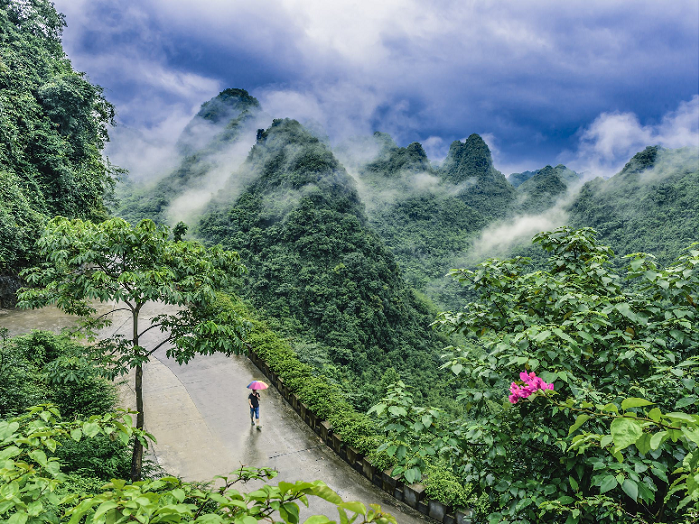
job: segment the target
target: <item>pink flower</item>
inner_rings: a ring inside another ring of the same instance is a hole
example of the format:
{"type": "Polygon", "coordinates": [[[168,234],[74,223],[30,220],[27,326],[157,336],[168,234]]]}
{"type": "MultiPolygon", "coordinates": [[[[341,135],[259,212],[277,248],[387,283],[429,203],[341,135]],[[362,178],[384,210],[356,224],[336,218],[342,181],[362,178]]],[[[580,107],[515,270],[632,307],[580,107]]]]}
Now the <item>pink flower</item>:
{"type": "Polygon", "coordinates": [[[520,398],[527,398],[538,390],[553,390],[553,383],[547,383],[541,378],[536,376],[534,372],[520,372],[520,379],[525,385],[521,386],[512,381],[510,389],[509,401],[513,404],[517,403],[520,398]]]}

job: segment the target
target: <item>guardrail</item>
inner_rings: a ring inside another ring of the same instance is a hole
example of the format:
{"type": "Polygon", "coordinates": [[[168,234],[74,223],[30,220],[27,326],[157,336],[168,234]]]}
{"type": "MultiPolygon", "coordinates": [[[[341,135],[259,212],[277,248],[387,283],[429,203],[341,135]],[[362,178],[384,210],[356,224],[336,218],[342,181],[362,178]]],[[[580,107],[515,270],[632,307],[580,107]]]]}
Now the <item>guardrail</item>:
{"type": "Polygon", "coordinates": [[[399,478],[391,475],[391,470],[380,471],[365,457],[360,454],[357,450],[343,441],[340,435],[335,434],[331,425],[328,421],[322,420],[302,402],[271,369],[269,365],[256,354],[253,349],[249,348],[248,357],[261,371],[300,417],[320,438],[331,449],[342,459],[376,486],[403,503],[436,521],[445,524],[474,524],[472,509],[456,509],[437,501],[425,498],[425,487],[420,483],[408,485],[401,482],[399,478]]]}

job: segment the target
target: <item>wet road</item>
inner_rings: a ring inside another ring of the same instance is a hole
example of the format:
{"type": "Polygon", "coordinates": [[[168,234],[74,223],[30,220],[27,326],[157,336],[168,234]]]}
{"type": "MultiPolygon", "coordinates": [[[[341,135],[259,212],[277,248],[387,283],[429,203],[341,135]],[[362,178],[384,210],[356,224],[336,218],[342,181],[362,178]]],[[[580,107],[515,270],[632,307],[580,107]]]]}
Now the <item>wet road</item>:
{"type": "MultiPolygon", "coordinates": [[[[258,430],[250,425],[246,385],[251,381],[266,378],[245,356],[229,357],[222,355],[198,356],[185,366],[165,357],[166,347],[161,347],[144,369],[144,393],[146,429],[158,439],[151,449],[152,456],[168,473],[180,476],[187,480],[210,480],[216,475],[225,475],[243,465],[275,468],[280,474],[272,481],[322,480],[347,501],[358,500],[366,504],[377,503],[395,516],[400,524],[413,524],[429,522],[426,518],[381,491],[334,454],[298,416],[274,388],[262,391],[260,410],[262,429],[258,430]]],[[[39,322],[35,312],[13,312],[0,316],[0,327],[4,325],[16,333],[52,324],[56,330],[64,319],[49,311],[50,320],[39,322]]],[[[310,499],[311,509],[302,509],[302,516],[321,513],[337,519],[337,511],[334,506],[318,499],[310,499]]],[[[107,333],[130,333],[130,319],[118,316],[107,333]]],[[[163,338],[157,330],[150,330],[140,342],[146,347],[155,347],[163,338]]],[[[122,398],[127,408],[133,406],[132,379],[122,384],[122,398]]],[[[140,323],[145,329],[148,316],[164,312],[163,306],[143,310],[140,323]]],[[[254,489],[258,484],[252,483],[240,489],[254,489]]]]}

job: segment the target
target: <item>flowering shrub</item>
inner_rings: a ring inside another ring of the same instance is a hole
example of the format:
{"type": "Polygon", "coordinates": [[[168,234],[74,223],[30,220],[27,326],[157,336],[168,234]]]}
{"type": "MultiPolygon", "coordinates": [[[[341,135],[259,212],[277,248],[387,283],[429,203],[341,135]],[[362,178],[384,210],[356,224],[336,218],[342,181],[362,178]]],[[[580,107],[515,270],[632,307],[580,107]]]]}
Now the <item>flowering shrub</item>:
{"type": "Polygon", "coordinates": [[[619,273],[610,268],[611,249],[596,243],[594,230],[563,228],[534,238],[550,256],[548,269],[527,272],[528,259],[488,260],[473,270],[455,270],[453,274],[479,297],[458,313],[444,312],[436,324],[465,337],[460,347],[450,348],[444,366],[452,370],[464,411],[441,423],[451,434],[438,455],[486,507],[476,519],[493,523],[564,522],[568,524],[603,522],[697,522],[698,480],[698,255],[694,249],[667,268],[657,267],[651,255],[634,254],[627,257],[627,266],[619,273]],[[513,387],[512,378],[524,369],[522,380],[513,387]],[[550,398],[553,390],[567,401],[554,401],[550,398]],[[502,394],[512,386],[508,402],[502,394]]]}
{"type": "Polygon", "coordinates": [[[509,399],[510,403],[515,404],[522,398],[527,398],[532,395],[535,391],[542,390],[554,390],[554,383],[547,383],[541,378],[536,376],[534,372],[520,372],[520,379],[525,385],[521,386],[513,382],[511,382],[509,399]]]}

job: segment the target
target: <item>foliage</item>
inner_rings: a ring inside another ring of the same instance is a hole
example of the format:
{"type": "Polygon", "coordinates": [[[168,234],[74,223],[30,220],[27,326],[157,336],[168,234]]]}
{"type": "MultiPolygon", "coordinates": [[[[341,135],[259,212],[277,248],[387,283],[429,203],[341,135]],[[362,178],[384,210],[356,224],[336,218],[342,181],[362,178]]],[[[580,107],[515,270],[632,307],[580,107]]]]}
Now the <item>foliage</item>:
{"type": "MultiPolygon", "coordinates": [[[[230,285],[244,270],[235,253],[225,251],[219,247],[208,249],[194,242],[170,242],[168,227],[158,228],[151,220],[145,220],[133,227],[121,219],[111,219],[100,224],[58,217],[50,221],[38,243],[40,252],[48,261],[42,266],[25,270],[22,275],[32,287],[20,291],[18,308],[34,308],[55,304],[66,313],[82,316],[84,326],[91,329],[111,324],[109,313],[124,310],[131,314],[132,336],[128,338],[119,335],[103,340],[99,345],[112,376],[124,374],[130,369],[136,369],[136,391],[137,427],[142,430],[144,422],[142,387],[143,365],[154,351],[166,343],[172,344],[165,353],[180,363],[186,363],[196,355],[223,352],[228,354],[241,352],[246,325],[232,312],[216,308],[216,289],[230,285]],[[144,305],[154,302],[178,306],[177,310],[156,315],[145,329],[139,326],[139,315],[144,305]],[[150,329],[159,329],[163,334],[162,341],[153,348],[145,348],[140,343],[140,337],[150,329]],[[94,300],[116,304],[109,312],[94,320],[94,300]]],[[[142,449],[136,440],[132,470],[133,480],[140,478],[142,449]]]]}
{"type": "MultiPolygon", "coordinates": [[[[577,522],[582,512],[590,511],[588,507],[596,507],[603,517],[617,519],[626,511],[624,506],[612,497],[603,495],[619,486],[630,499],[652,505],[655,501],[657,488],[656,483],[646,482],[651,476],[640,478],[650,470],[667,484],[674,477],[663,499],[663,505],[677,501],[676,513],[693,502],[697,511],[698,498],[698,415],[680,412],[664,413],[657,407],[642,411],[637,408],[654,405],[647,400],[633,397],[622,400],[619,407],[613,403],[606,405],[584,402],[578,407],[573,399],[568,399],[565,404],[554,403],[560,407],[579,413],[574,424],[569,429],[569,435],[576,432],[583,424],[592,419],[610,420],[609,431],[602,433],[584,431],[574,437],[568,449],[583,455],[591,446],[606,449],[618,460],[618,464],[612,464],[610,469],[593,477],[590,484],[600,488],[600,494],[587,496],[584,490],[579,490],[577,483],[573,481],[576,499],[551,501],[542,505],[544,511],[567,512],[570,516],[567,521],[577,522]],[[673,448],[673,454],[677,462],[675,469],[669,469],[668,464],[658,460],[654,453],[661,455],[664,443],[669,440],[676,444],[673,448]],[[633,446],[639,454],[626,463],[621,451],[633,446]],[[683,497],[680,501],[676,500],[679,496],[683,497]]],[[[594,469],[603,462],[594,462],[594,469]]]]}
{"type": "Polygon", "coordinates": [[[563,228],[534,238],[550,255],[548,270],[526,273],[526,259],[489,260],[474,270],[456,270],[453,275],[476,291],[480,299],[458,313],[444,313],[437,323],[468,338],[463,348],[452,348],[445,366],[453,371],[461,385],[460,400],[467,409],[451,423],[451,434],[457,442],[453,452],[442,456],[465,484],[473,485],[476,495],[490,497],[490,522],[557,521],[556,511],[570,510],[568,522],[677,521],[684,518],[683,497],[689,496],[698,504],[693,484],[697,469],[697,444],[681,427],[691,430],[697,422],[698,384],[698,253],[682,256],[676,265],[659,269],[650,255],[636,254],[628,257],[627,286],[622,288],[620,276],[608,268],[612,250],[596,243],[593,231],[563,228]],[[506,400],[511,381],[525,369],[554,384],[554,392],[540,389],[532,399],[513,405],[506,400]],[[554,394],[572,399],[549,407],[540,397],[554,394]],[[620,440],[619,433],[643,438],[638,447],[620,440]],[[608,428],[601,414],[624,414],[608,428]],[[646,402],[654,403],[656,411],[637,411],[646,402]],[[572,417],[579,413],[592,418],[579,420],[572,429],[572,417]],[[577,431],[587,431],[586,437],[577,438],[577,431]],[[669,427],[659,432],[659,421],[669,427]],[[588,414],[576,410],[596,408],[588,414]]]}
{"type": "Polygon", "coordinates": [[[59,409],[70,416],[83,415],[90,416],[113,409],[116,394],[113,386],[100,376],[101,372],[94,363],[85,357],[85,348],[65,336],[43,331],[34,331],[29,334],[8,339],[4,338],[0,344],[0,417],[21,413],[33,405],[51,402],[57,405],[59,409]]]}
{"type": "Polygon", "coordinates": [[[60,38],[65,22],[48,0],[31,0],[20,2],[2,0],[0,6],[0,140],[0,273],[14,273],[32,263],[36,255],[33,245],[46,218],[57,214],[95,219],[105,217],[103,197],[113,187],[116,170],[101,154],[108,139],[107,126],[113,123],[114,109],[103,97],[102,89],[91,84],[82,73],[75,72],[63,51],[60,38]]]}
{"type": "Polygon", "coordinates": [[[292,120],[276,120],[253,148],[243,169],[254,180],[233,202],[222,198],[201,221],[198,233],[209,242],[219,242],[228,248],[237,250],[248,269],[240,292],[269,318],[277,318],[286,333],[315,350],[314,361],[327,363],[320,371],[333,376],[359,409],[367,409],[378,394],[377,382],[387,368],[394,367],[405,381],[420,387],[424,395],[429,394],[427,384],[434,382],[439,348],[445,343],[427,328],[433,316],[428,308],[407,287],[393,258],[380,241],[369,229],[352,180],[325,144],[292,120]]]}
{"type": "MultiPolygon", "coordinates": [[[[3,521],[32,524],[47,522],[92,523],[140,521],[144,522],[207,522],[247,524],[263,521],[278,522],[295,524],[299,522],[299,502],[308,506],[308,497],[314,496],[336,504],[341,524],[376,522],[380,524],[396,523],[395,519],[373,504],[369,509],[359,502],[343,502],[339,496],[321,482],[281,482],[276,486],[264,485],[248,493],[232,489],[236,483],[274,478],[275,470],[243,467],[229,476],[215,477],[221,486],[217,489],[202,488],[173,477],[129,483],[114,478],[95,493],[65,486],[73,479],[61,472],[61,462],[54,454],[61,441],[69,438],[77,441],[103,435],[126,442],[132,435],[143,440],[147,435],[132,427],[129,415],[115,416],[111,414],[92,417],[86,421],[61,422],[58,411],[53,407],[40,406],[31,409],[28,415],[0,422],[0,517],[3,521]]],[[[332,523],[328,517],[314,516],[305,520],[307,524],[332,523]]]]}
{"type": "Polygon", "coordinates": [[[232,310],[249,322],[251,326],[246,342],[253,351],[264,360],[294,394],[315,413],[321,418],[329,421],[333,428],[334,433],[340,435],[347,444],[354,447],[362,454],[366,454],[378,445],[378,433],[374,424],[365,414],[357,412],[344,396],[339,388],[311,366],[300,361],[289,342],[276,333],[263,321],[258,318],[259,314],[241,301],[229,296],[219,295],[219,307],[232,310]]]}
{"type": "MultiPolygon", "coordinates": [[[[447,448],[438,446],[440,435],[439,426],[439,420],[442,414],[439,410],[432,408],[426,408],[415,406],[413,402],[413,396],[407,389],[405,384],[400,381],[390,387],[384,399],[370,409],[369,414],[375,413],[379,421],[379,426],[386,434],[385,440],[377,449],[378,454],[384,452],[389,458],[397,460],[398,466],[393,469],[392,474],[401,476],[409,484],[419,482],[428,465],[427,460],[445,452],[447,448]]],[[[444,442],[448,447],[451,442],[444,442]]]]}
{"type": "Polygon", "coordinates": [[[569,224],[573,227],[589,226],[596,229],[602,241],[621,254],[641,252],[653,253],[662,264],[671,264],[690,243],[698,241],[698,186],[698,148],[667,150],[657,146],[647,148],[634,156],[621,172],[608,180],[596,179],[584,185],[570,207],[569,224]]]}
{"type": "MultiPolygon", "coordinates": [[[[5,418],[22,413],[35,404],[54,403],[67,418],[98,415],[115,409],[116,395],[115,386],[101,376],[101,370],[85,356],[85,348],[65,336],[43,331],[34,331],[30,334],[3,340],[0,349],[0,417],[5,418]]],[[[68,439],[55,451],[64,464],[64,470],[104,481],[128,474],[130,461],[126,447],[121,442],[98,436],[94,439],[75,441],[68,439]]]]}

